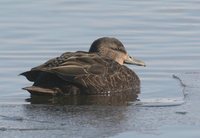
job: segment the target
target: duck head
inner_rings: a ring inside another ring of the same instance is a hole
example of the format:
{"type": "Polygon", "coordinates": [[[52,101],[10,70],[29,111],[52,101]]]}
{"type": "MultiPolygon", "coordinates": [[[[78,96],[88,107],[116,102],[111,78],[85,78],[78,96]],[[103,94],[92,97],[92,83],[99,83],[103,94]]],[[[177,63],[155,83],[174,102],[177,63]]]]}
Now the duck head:
{"type": "Polygon", "coordinates": [[[144,62],[133,57],[128,55],[125,48],[122,43],[118,39],[114,38],[107,37],[103,37],[94,41],[91,46],[89,52],[93,53],[94,52],[98,53],[101,56],[113,59],[114,60],[120,64],[122,65],[125,64],[131,64],[141,66],[145,66],[145,64],[144,62]]]}

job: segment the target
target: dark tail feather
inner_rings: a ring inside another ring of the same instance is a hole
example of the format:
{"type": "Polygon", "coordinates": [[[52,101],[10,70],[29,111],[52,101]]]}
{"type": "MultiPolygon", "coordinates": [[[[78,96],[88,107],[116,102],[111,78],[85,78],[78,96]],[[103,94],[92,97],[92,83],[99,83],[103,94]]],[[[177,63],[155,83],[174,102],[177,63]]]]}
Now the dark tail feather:
{"type": "Polygon", "coordinates": [[[26,75],[28,71],[26,72],[21,73],[18,75],[26,76],[26,75]]]}
{"type": "Polygon", "coordinates": [[[23,88],[22,89],[26,90],[32,94],[33,95],[52,95],[53,96],[59,94],[57,93],[59,92],[54,89],[44,88],[35,86],[32,86],[23,88]]]}
{"type": "Polygon", "coordinates": [[[18,75],[20,75],[25,76],[28,80],[34,82],[37,78],[40,72],[41,71],[28,71],[24,72],[18,75]]]}

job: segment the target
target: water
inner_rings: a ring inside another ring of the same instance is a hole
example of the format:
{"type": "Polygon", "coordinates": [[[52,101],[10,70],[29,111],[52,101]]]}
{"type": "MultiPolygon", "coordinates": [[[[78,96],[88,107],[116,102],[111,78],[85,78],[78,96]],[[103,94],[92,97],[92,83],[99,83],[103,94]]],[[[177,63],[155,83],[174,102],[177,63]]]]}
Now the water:
{"type": "Polygon", "coordinates": [[[84,0],[86,1],[74,0],[58,0],[56,1],[50,0],[30,1],[20,0],[0,0],[0,77],[0,104],[30,104],[25,100],[30,97],[29,93],[21,90],[21,88],[30,84],[26,79],[17,75],[42,63],[48,59],[57,56],[66,51],[88,50],[89,47],[93,40],[103,36],[109,36],[118,38],[123,42],[129,54],[139,58],[146,62],[147,67],[143,68],[144,67],[128,66],[137,72],[142,81],[140,99],[165,98],[171,98],[182,97],[182,89],[177,80],[173,79],[172,75],[177,73],[192,72],[198,71],[200,67],[199,61],[200,57],[200,8],[200,0],[168,0],[164,1],[156,0],[140,0],[108,1],[104,0],[100,1],[84,0]]]}

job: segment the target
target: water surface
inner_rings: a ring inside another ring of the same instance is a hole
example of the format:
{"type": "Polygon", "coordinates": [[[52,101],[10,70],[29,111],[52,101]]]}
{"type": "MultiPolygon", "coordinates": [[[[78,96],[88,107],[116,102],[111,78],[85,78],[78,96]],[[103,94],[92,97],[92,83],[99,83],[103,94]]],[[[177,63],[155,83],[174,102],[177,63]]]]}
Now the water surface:
{"type": "MultiPolygon", "coordinates": [[[[141,92],[140,99],[157,98],[174,98],[183,96],[182,89],[177,80],[173,79],[172,75],[177,73],[192,72],[198,71],[200,67],[199,61],[200,57],[200,8],[200,2],[197,0],[168,0],[164,1],[156,0],[140,0],[108,1],[104,0],[100,1],[84,0],[86,1],[74,0],[59,0],[55,1],[51,0],[30,1],[20,0],[0,0],[0,77],[0,104],[29,104],[26,99],[30,98],[30,94],[20,88],[32,84],[18,74],[42,63],[48,59],[57,56],[66,51],[88,50],[91,42],[99,37],[106,36],[116,37],[123,42],[129,54],[145,61],[148,67],[144,67],[128,66],[138,74],[141,80],[141,92]]],[[[178,130],[182,127],[176,127],[178,130]]],[[[139,131],[133,128],[132,130],[139,131]]],[[[128,108],[135,108],[131,106],[128,108]]]]}

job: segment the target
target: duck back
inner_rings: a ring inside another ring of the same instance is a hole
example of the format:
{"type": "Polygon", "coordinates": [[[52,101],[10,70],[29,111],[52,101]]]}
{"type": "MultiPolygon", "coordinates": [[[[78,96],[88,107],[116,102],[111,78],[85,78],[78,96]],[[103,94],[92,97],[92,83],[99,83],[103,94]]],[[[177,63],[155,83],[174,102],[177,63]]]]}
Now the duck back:
{"type": "Polygon", "coordinates": [[[33,86],[23,88],[29,92],[34,95],[74,95],[85,94],[90,95],[94,94],[99,95],[105,95],[109,94],[110,95],[118,93],[130,92],[136,95],[140,92],[140,82],[139,78],[134,71],[125,66],[120,64],[113,60],[105,57],[102,57],[95,53],[91,53],[79,51],[77,52],[67,52],[58,57],[52,59],[39,66],[33,68],[29,71],[22,73],[28,80],[33,82],[33,86]]]}

